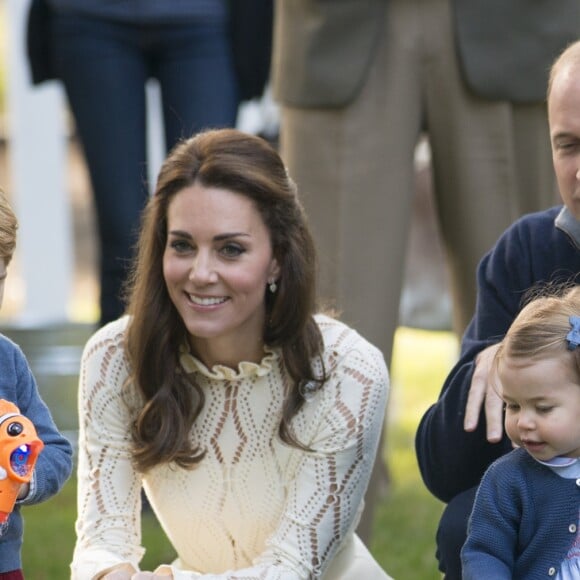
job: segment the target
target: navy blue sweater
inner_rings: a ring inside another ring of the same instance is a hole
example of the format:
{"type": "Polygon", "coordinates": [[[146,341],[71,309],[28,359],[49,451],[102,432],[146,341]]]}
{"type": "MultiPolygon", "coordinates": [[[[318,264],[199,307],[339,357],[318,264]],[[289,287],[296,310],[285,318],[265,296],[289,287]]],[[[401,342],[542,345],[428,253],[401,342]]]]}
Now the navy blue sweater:
{"type": "MultiPolygon", "coordinates": [[[[0,334],[0,398],[10,401],[17,405],[22,415],[30,419],[35,426],[38,435],[45,445],[37,460],[34,473],[34,479],[28,496],[17,504],[9,517],[7,530],[3,530],[0,539],[0,572],[7,572],[21,568],[21,549],[23,538],[23,524],[20,509],[21,505],[34,504],[44,501],[57,493],[72,473],[72,449],[68,440],[59,433],[47,407],[41,399],[33,376],[24,355],[19,347],[0,334]]],[[[47,546],[47,555],[51,551],[47,546]]]]}
{"type": "Polygon", "coordinates": [[[485,474],[477,493],[467,541],[462,551],[463,580],[531,580],[548,578],[556,574],[576,538],[580,504],[580,479],[564,479],[536,461],[524,449],[517,449],[495,462],[485,474]]]}
{"type": "Polygon", "coordinates": [[[486,423],[483,411],[476,431],[468,434],[463,427],[466,402],[473,373],[475,356],[486,347],[501,340],[522,306],[522,299],[528,289],[538,283],[571,280],[580,281],[580,225],[568,211],[560,206],[522,217],[506,230],[492,250],[483,258],[478,268],[478,292],[476,312],[462,339],[460,358],[446,379],[437,402],[428,409],[420,422],[415,440],[417,457],[423,479],[430,492],[446,503],[459,493],[479,484],[484,472],[492,462],[512,449],[511,443],[505,434],[500,443],[490,444],[486,438],[486,423]]]}

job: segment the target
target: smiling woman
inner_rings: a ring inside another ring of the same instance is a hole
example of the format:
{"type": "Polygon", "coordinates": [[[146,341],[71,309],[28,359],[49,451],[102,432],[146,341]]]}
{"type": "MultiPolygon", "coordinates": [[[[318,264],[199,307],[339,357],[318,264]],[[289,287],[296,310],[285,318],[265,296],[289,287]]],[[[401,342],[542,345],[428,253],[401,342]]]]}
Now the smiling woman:
{"type": "Polygon", "coordinates": [[[192,350],[209,367],[219,364],[235,367],[240,360],[259,362],[263,355],[262,337],[266,313],[264,295],[265,288],[277,280],[280,269],[274,257],[269,233],[254,203],[247,197],[224,189],[208,188],[195,184],[176,194],[168,209],[168,240],[163,259],[163,269],[169,295],[187,329],[192,350]]]}
{"type": "Polygon", "coordinates": [[[141,558],[139,497],[142,486],[179,558],[159,568],[153,577],[304,580],[312,578],[385,580],[389,578],[354,533],[382,431],[389,381],[381,352],[343,323],[315,310],[315,250],[295,188],[277,152],[262,139],[233,130],[207,131],[177,145],[162,166],[155,193],[146,209],[129,290],[129,314],[99,330],[87,343],[82,362],[79,399],[80,421],[77,540],[72,567],[73,578],[114,580],[151,578],[138,570],[141,558]]]}

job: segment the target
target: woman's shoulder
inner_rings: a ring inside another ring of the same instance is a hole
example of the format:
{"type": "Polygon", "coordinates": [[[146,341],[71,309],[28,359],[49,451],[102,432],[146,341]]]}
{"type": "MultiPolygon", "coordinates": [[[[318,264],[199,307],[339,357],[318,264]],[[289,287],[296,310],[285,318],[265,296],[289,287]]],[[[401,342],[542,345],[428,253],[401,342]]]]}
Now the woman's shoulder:
{"type": "Polygon", "coordinates": [[[124,354],[124,343],[126,331],[129,320],[129,316],[124,316],[107,324],[95,331],[93,335],[88,340],[84,348],[83,358],[87,358],[91,354],[107,352],[111,353],[115,351],[120,352],[124,354]]]}
{"type": "Polygon", "coordinates": [[[356,363],[357,367],[368,366],[374,368],[374,373],[378,373],[388,381],[388,372],[382,352],[354,329],[343,322],[326,314],[317,314],[315,318],[322,335],[324,346],[324,356],[326,364],[331,368],[349,359],[356,363]]]}
{"type": "Polygon", "coordinates": [[[346,352],[354,348],[375,353],[380,353],[379,349],[372,344],[354,329],[331,315],[323,313],[315,314],[315,319],[321,332],[324,343],[325,351],[329,349],[333,349],[338,352],[346,352]]]}

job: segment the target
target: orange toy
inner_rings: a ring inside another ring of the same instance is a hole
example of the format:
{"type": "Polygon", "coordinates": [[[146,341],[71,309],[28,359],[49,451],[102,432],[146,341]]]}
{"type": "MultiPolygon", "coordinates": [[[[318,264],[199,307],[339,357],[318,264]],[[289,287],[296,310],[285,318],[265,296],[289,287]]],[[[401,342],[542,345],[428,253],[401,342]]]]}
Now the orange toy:
{"type": "Polygon", "coordinates": [[[16,405],[0,398],[0,523],[5,522],[13,510],[21,485],[30,482],[37,457],[45,445],[38,437],[35,428],[30,420],[22,415],[16,405]]]}

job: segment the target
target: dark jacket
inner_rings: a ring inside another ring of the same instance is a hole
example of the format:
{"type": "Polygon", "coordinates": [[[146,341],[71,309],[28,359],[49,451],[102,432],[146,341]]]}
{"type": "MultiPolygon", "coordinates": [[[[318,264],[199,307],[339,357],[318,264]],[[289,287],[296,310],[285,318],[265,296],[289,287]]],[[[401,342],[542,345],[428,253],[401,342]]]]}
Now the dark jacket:
{"type": "Polygon", "coordinates": [[[580,225],[567,210],[560,206],[544,211],[524,216],[507,229],[490,252],[482,260],[478,268],[478,294],[475,315],[463,336],[460,358],[446,379],[437,402],[430,407],[421,419],[416,436],[416,452],[422,477],[429,490],[445,503],[461,492],[478,485],[485,471],[492,462],[512,449],[511,443],[505,433],[501,443],[491,444],[486,440],[486,422],[482,413],[476,432],[467,433],[463,427],[466,403],[475,364],[475,356],[487,346],[500,341],[520,310],[527,291],[536,284],[570,281],[580,282],[580,225]]]}

